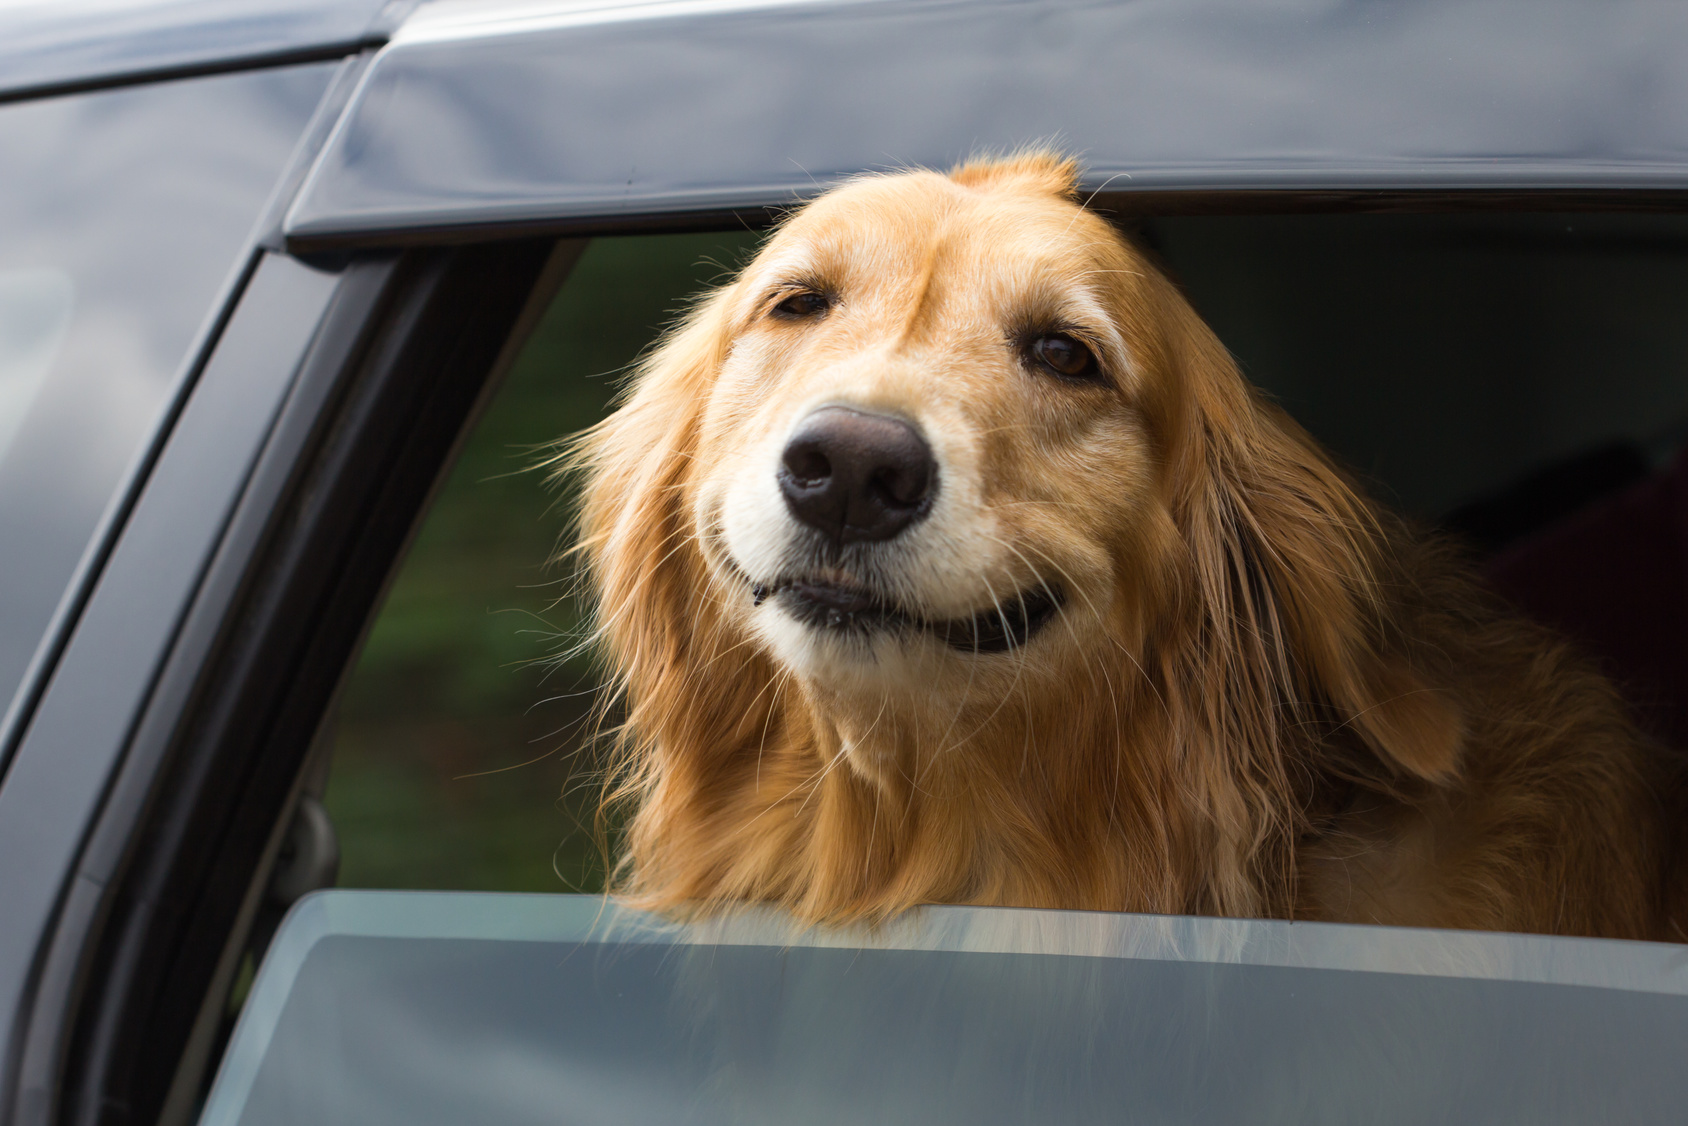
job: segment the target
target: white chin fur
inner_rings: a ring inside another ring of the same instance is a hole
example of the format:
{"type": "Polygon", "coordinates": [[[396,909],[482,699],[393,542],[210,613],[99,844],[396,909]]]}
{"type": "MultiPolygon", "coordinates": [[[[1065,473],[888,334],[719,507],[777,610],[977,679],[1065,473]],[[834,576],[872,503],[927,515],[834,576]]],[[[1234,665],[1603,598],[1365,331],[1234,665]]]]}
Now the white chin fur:
{"type": "Polygon", "coordinates": [[[800,623],[780,608],[776,600],[769,600],[754,612],[750,626],[781,666],[810,681],[826,683],[835,689],[882,689],[886,684],[927,685],[958,660],[958,655],[938,640],[916,631],[876,631],[869,633],[836,634],[800,623]]]}

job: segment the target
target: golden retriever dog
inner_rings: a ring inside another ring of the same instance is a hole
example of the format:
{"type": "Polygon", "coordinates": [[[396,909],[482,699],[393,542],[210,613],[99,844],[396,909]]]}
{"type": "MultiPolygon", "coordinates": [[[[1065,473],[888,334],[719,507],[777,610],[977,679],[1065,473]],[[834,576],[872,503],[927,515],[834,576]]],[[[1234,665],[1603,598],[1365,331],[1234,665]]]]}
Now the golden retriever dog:
{"type": "Polygon", "coordinates": [[[584,478],[578,547],[598,605],[597,633],[625,709],[613,798],[630,804],[615,888],[645,906],[686,915],[738,900],[777,904],[810,921],[874,920],[929,902],[1287,918],[1630,937],[1666,936],[1663,768],[1610,686],[1556,637],[1500,608],[1450,551],[1373,504],[1300,427],[1256,391],[1168,277],[1108,223],[1076,202],[1074,163],[1035,152],[956,168],[856,178],[794,212],[735,279],[708,294],[644,361],[617,412],[575,441],[563,460],[584,478]]]}

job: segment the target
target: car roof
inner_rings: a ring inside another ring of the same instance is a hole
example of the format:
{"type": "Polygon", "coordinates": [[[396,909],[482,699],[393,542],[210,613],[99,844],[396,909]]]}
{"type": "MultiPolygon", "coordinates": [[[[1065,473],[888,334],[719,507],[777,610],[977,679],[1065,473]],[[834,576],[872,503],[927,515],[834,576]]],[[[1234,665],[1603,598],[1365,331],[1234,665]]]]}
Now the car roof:
{"type": "Polygon", "coordinates": [[[1350,192],[1379,207],[1390,193],[1484,192],[1504,204],[1511,194],[1582,193],[1688,192],[1688,74],[1679,50],[1688,39],[1688,5],[1676,0],[1403,0],[1390,4],[1265,0],[720,0],[593,3],[580,0],[442,0],[416,12],[375,60],[286,222],[293,244],[503,223],[514,227],[781,206],[862,170],[947,165],[977,153],[1048,141],[1078,156],[1088,169],[1084,186],[1164,207],[1167,195],[1259,193],[1291,193],[1323,209],[1350,192]]]}
{"type": "Polygon", "coordinates": [[[379,42],[415,6],[416,0],[28,0],[0,5],[0,102],[144,79],[275,62],[335,57],[379,42]]]}

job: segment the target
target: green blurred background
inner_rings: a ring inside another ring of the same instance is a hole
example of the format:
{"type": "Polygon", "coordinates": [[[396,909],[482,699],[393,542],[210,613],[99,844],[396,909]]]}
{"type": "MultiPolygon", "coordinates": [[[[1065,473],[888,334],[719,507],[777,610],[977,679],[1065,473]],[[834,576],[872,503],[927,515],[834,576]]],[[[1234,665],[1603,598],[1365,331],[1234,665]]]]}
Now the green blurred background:
{"type": "Polygon", "coordinates": [[[592,830],[598,776],[581,736],[599,682],[590,656],[556,657],[579,641],[583,624],[569,569],[550,562],[570,521],[571,491],[551,488],[537,466],[548,444],[601,418],[629,366],[698,291],[722,280],[748,257],[760,236],[741,233],[600,238],[589,244],[468,440],[409,551],[346,687],[339,710],[326,803],[341,838],[341,886],[537,891],[600,891],[604,876],[592,830]]]}

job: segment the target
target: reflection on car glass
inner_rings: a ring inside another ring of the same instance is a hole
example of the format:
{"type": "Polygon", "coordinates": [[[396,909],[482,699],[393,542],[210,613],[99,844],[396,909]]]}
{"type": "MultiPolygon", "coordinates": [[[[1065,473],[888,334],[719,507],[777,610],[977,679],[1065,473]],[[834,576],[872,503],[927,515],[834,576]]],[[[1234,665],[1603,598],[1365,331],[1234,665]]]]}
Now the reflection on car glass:
{"type": "Polygon", "coordinates": [[[335,891],[306,897],[282,927],[237,1028],[201,1120],[203,1126],[658,1124],[1077,1123],[1554,1123],[1679,1121],[1688,1086],[1678,1047],[1688,1032],[1688,1000],[1677,948],[1663,944],[1249,920],[955,907],[930,908],[873,931],[796,931],[763,913],[692,927],[666,926],[598,897],[335,891]]]}
{"type": "MultiPolygon", "coordinates": [[[[247,240],[336,64],[326,63],[160,83],[0,106],[0,276],[12,279],[58,275],[61,297],[52,299],[50,283],[9,282],[35,289],[20,337],[5,312],[6,390],[1,392],[0,441],[0,622],[0,715],[4,713],[89,542],[188,371],[195,341],[214,319],[219,296],[240,273],[247,240]],[[13,362],[34,366],[27,393],[13,362]],[[26,397],[29,411],[21,426],[15,417],[26,397]],[[14,347],[29,353],[27,362],[9,354],[14,347]]],[[[20,300],[10,287],[0,306],[20,300]]]]}
{"type": "Polygon", "coordinates": [[[0,270],[0,460],[4,456],[30,408],[63,339],[73,306],[74,286],[68,275],[58,270],[0,270]]]}

